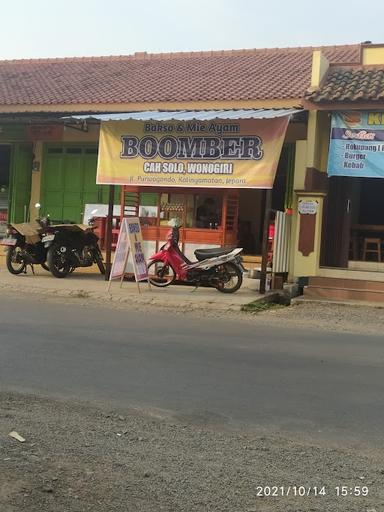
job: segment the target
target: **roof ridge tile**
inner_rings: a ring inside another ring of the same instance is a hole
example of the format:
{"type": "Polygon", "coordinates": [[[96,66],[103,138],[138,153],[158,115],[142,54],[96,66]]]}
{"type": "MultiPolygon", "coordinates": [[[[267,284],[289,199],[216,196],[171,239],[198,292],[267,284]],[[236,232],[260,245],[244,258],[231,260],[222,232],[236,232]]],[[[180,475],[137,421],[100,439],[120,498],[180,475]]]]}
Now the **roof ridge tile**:
{"type": "Polygon", "coordinates": [[[332,45],[284,47],[245,48],[241,49],[215,50],[209,50],[189,51],[150,53],[143,51],[139,51],[132,54],[128,54],[89,56],[55,57],[19,59],[6,59],[0,60],[0,64],[7,63],[51,63],[60,62],[93,61],[133,60],[162,59],[179,58],[203,56],[250,55],[264,53],[292,53],[302,51],[329,50],[327,51],[347,49],[348,50],[360,48],[361,44],[347,44],[345,45],[332,45]]]}

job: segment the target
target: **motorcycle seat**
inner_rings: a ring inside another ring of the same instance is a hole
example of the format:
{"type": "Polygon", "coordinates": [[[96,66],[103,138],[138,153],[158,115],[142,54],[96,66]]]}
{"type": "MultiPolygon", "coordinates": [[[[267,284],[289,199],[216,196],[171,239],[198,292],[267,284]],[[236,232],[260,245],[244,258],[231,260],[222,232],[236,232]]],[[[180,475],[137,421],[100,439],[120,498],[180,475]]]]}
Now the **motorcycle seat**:
{"type": "Polygon", "coordinates": [[[221,248],[201,249],[197,249],[193,252],[195,256],[198,261],[201,261],[205,259],[210,258],[221,256],[229,253],[235,248],[233,247],[229,248],[221,248]]]}

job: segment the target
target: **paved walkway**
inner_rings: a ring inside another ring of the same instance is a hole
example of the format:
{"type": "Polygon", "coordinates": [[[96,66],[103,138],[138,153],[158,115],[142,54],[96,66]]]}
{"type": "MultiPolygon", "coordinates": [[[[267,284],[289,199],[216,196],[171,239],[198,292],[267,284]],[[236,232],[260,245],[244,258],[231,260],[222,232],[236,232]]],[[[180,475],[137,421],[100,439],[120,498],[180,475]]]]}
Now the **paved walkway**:
{"type": "Polygon", "coordinates": [[[140,284],[141,293],[139,293],[135,282],[125,280],[120,289],[120,281],[112,282],[109,293],[107,289],[108,284],[100,274],[89,272],[83,272],[79,269],[66,278],[60,279],[53,277],[49,272],[45,271],[38,266],[35,267],[35,276],[28,268],[28,273],[16,276],[9,273],[1,260],[0,265],[0,290],[25,294],[36,294],[48,296],[93,299],[99,301],[110,301],[122,303],[130,303],[183,309],[188,310],[207,308],[219,310],[239,310],[242,305],[263,297],[258,292],[258,280],[245,278],[242,288],[234,294],[223,294],[214,289],[175,285],[162,289],[154,287],[149,288],[146,282],[140,284]]]}

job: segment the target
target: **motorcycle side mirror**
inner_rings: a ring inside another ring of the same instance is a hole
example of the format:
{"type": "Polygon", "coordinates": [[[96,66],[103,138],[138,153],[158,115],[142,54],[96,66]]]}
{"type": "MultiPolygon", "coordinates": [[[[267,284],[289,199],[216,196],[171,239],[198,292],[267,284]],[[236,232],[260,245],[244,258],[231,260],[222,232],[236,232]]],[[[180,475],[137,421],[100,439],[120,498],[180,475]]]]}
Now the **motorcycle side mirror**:
{"type": "Polygon", "coordinates": [[[169,226],[173,228],[177,228],[181,227],[181,223],[179,218],[171,218],[168,223],[169,226]]]}
{"type": "Polygon", "coordinates": [[[49,215],[47,215],[47,216],[40,219],[39,222],[41,226],[41,227],[46,228],[49,226],[50,226],[50,222],[49,215]]]}

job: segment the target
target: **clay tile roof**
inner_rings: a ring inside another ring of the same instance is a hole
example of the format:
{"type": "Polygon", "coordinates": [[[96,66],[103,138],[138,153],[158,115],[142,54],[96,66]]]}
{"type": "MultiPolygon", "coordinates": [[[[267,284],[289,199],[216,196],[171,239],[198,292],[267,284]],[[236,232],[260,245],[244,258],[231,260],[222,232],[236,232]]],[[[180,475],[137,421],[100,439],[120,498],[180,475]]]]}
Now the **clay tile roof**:
{"type": "Polygon", "coordinates": [[[369,101],[384,101],[384,66],[378,67],[367,66],[339,67],[335,66],[329,70],[325,80],[321,87],[314,91],[307,93],[306,98],[311,101],[316,103],[327,102],[346,102],[369,101]]]}
{"type": "Polygon", "coordinates": [[[302,98],[310,84],[312,55],[314,49],[321,49],[331,62],[359,62],[360,45],[340,46],[242,50],[161,54],[148,54],[143,52],[128,56],[58,59],[0,61],[0,105],[50,105],[103,104],[149,102],[173,102],[231,100],[264,100],[302,98]]]}

